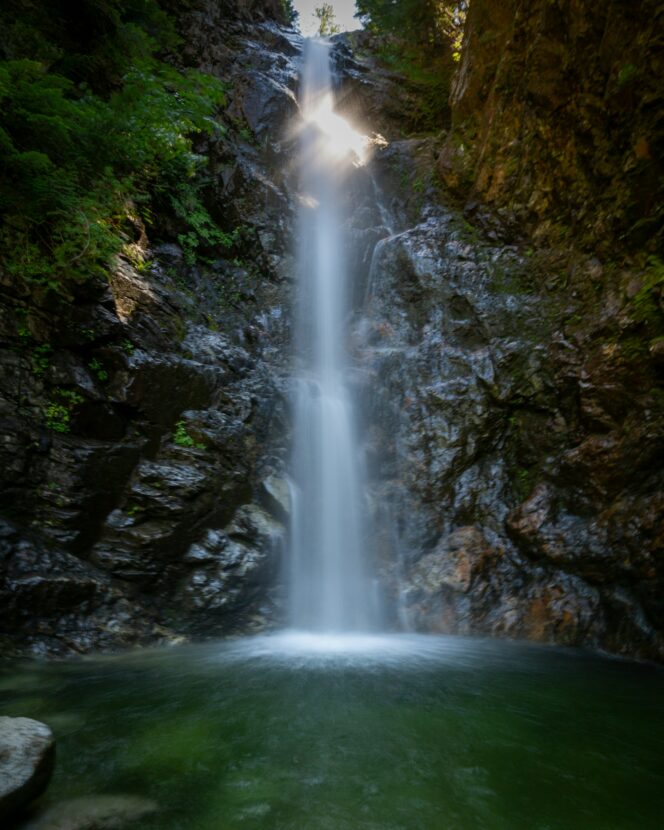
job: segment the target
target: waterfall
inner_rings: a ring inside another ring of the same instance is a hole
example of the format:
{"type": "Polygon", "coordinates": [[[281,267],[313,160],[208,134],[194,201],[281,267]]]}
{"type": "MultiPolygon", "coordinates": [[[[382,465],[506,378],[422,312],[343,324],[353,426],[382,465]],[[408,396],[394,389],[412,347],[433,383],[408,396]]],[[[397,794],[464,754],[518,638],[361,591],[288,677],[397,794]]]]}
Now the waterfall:
{"type": "Polygon", "coordinates": [[[362,139],[335,111],[328,43],[312,39],[306,42],[301,80],[301,108],[303,119],[300,164],[300,210],[298,232],[298,316],[296,348],[299,365],[294,418],[292,512],[290,551],[290,623],[296,628],[330,632],[367,630],[374,624],[370,586],[362,556],[366,537],[364,494],[351,400],[347,387],[348,360],[343,348],[350,295],[344,249],[342,197],[344,176],[352,170],[352,160],[362,153],[362,139]]]}

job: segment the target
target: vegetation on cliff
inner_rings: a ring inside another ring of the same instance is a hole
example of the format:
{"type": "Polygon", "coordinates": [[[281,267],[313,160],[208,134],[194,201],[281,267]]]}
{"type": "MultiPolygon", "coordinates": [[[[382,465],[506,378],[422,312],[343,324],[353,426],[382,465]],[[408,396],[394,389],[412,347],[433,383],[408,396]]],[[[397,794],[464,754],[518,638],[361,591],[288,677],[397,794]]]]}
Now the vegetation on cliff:
{"type": "Polygon", "coordinates": [[[452,126],[439,160],[439,170],[447,186],[468,201],[483,203],[511,218],[513,225],[543,241],[569,247],[570,241],[605,258],[619,256],[662,252],[664,173],[661,160],[664,137],[661,114],[664,67],[661,32],[664,9],[656,0],[643,0],[634,3],[540,2],[472,0],[466,22],[463,54],[451,90],[452,126]]]}
{"type": "Polygon", "coordinates": [[[318,37],[327,37],[341,32],[340,26],[336,23],[336,19],[334,9],[330,3],[324,3],[320,6],[315,8],[313,15],[318,21],[318,37]]]}
{"type": "Polygon", "coordinates": [[[456,0],[409,0],[393,4],[387,0],[357,0],[357,15],[369,32],[377,34],[379,45],[378,54],[388,67],[405,76],[415,87],[420,100],[416,124],[419,131],[435,131],[449,123],[448,97],[452,78],[459,57],[467,3],[456,0]]]}
{"type": "Polygon", "coordinates": [[[104,271],[110,257],[135,238],[138,227],[149,220],[155,204],[178,217],[186,250],[194,253],[199,243],[224,241],[197,194],[203,160],[193,151],[192,136],[217,129],[211,117],[224,99],[222,84],[199,71],[178,71],[163,59],[165,53],[176,48],[179,41],[172,19],[155,0],[86,0],[74,9],[64,3],[51,4],[36,0],[32,3],[8,2],[0,13],[0,159],[0,266],[12,276],[61,290],[68,281],[79,281],[104,271]]]}

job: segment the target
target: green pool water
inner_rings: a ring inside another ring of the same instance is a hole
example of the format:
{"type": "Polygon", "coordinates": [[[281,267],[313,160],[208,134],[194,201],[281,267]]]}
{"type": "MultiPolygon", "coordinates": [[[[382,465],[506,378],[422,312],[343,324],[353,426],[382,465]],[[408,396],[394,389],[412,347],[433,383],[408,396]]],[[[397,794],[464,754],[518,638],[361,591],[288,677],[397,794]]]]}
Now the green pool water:
{"type": "Polygon", "coordinates": [[[4,714],[34,717],[51,724],[58,741],[57,770],[46,797],[47,805],[78,796],[129,794],[153,799],[159,810],[129,825],[147,830],[321,829],[432,830],[660,830],[664,825],[664,672],[657,668],[573,651],[463,638],[412,636],[338,638],[285,634],[74,661],[3,665],[0,674],[0,710],[4,714]]]}

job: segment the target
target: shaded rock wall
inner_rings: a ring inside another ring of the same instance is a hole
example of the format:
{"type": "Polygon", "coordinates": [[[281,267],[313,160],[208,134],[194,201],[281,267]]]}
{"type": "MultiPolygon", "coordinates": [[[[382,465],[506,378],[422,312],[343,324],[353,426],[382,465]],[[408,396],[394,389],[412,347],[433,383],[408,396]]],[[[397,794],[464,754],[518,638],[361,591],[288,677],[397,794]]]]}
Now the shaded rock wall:
{"type": "Polygon", "coordinates": [[[0,648],[9,653],[30,649],[47,654],[115,647],[176,637],[180,633],[255,629],[276,615],[274,589],[284,534],[284,512],[263,496],[262,480],[280,476],[288,423],[285,415],[288,390],[282,369],[290,338],[283,306],[290,303],[292,197],[288,182],[293,144],[286,127],[296,110],[298,35],[278,27],[282,4],[194,2],[175,9],[185,46],[177,60],[215,74],[227,84],[228,106],[220,116],[222,128],[196,148],[207,158],[210,182],[204,194],[208,207],[228,232],[238,228],[242,241],[231,259],[222,250],[210,265],[188,266],[167,217],[156,216],[151,228],[136,227],[136,239],[109,274],[108,283],[89,281],[64,298],[1,276],[0,373],[2,548],[0,555],[0,648]]]}
{"type": "Polygon", "coordinates": [[[660,396],[647,373],[641,378],[618,356],[601,361],[602,335],[580,335],[565,323],[576,307],[559,296],[542,295],[529,282],[529,259],[515,246],[495,245],[471,233],[457,213],[432,206],[417,224],[381,242],[376,256],[364,335],[365,359],[372,378],[370,393],[376,480],[375,503],[390,506],[385,517],[396,530],[384,530],[387,570],[393,569],[394,594],[417,629],[523,636],[546,641],[600,646],[615,651],[653,657],[662,656],[662,457],[664,429],[660,396]]]}
{"type": "Polygon", "coordinates": [[[446,183],[466,199],[479,200],[500,210],[504,218],[546,240],[568,237],[603,252],[617,246],[637,250],[645,245],[652,249],[662,245],[664,174],[664,124],[662,120],[664,77],[663,8],[653,0],[626,3],[619,0],[599,4],[585,0],[539,2],[472,0],[467,18],[461,63],[451,93],[453,125],[437,164],[446,183]]]}
{"type": "MultiPolygon", "coordinates": [[[[497,108],[495,73],[509,61],[512,27],[549,20],[537,3],[528,14],[518,5],[475,3],[471,31],[454,94],[457,128],[448,135],[403,139],[397,119],[386,119],[382,127],[389,142],[371,163],[389,218],[374,254],[365,305],[358,312],[355,340],[364,377],[364,439],[369,465],[376,532],[374,551],[394,624],[432,631],[493,634],[604,648],[615,652],[657,659],[663,658],[664,488],[661,460],[664,447],[664,393],[659,343],[663,332],[659,267],[626,257],[618,225],[607,224],[604,245],[586,250],[600,226],[575,225],[561,245],[552,231],[573,209],[600,221],[626,204],[613,194],[605,204],[601,181],[633,186],[624,164],[624,137],[635,125],[629,115],[617,116],[616,131],[605,135],[606,179],[566,181],[553,144],[527,132],[519,143],[510,132],[520,117],[533,124],[552,115],[550,104],[520,98],[515,113],[497,108]],[[485,191],[482,171],[500,166],[506,159],[529,180],[496,176],[494,189],[485,191]],[[547,178],[552,197],[534,211],[517,205],[547,178]],[[468,146],[446,166],[461,126],[469,129],[468,146]],[[478,36],[481,61],[472,62],[478,36]],[[471,200],[458,210],[459,194],[471,200]],[[651,310],[643,315],[637,308],[642,301],[651,310]],[[482,26],[501,35],[489,38],[482,26]]],[[[351,112],[369,111],[373,77],[371,61],[344,58],[345,99],[351,112]]],[[[625,43],[657,40],[649,18],[625,29],[625,43]]],[[[549,120],[550,130],[572,147],[578,140],[578,124],[549,120]]],[[[563,40],[573,50],[577,29],[591,12],[581,3],[563,40]]],[[[378,75],[376,98],[389,97],[389,79],[378,75]]],[[[521,68],[535,84],[544,81],[534,65],[521,68]]],[[[595,66],[597,43],[590,38],[586,63],[595,66]]],[[[583,104],[583,94],[571,86],[569,107],[583,104]]],[[[562,61],[546,77],[570,71],[570,61],[562,61]]]]}
{"type": "MultiPolygon", "coordinates": [[[[571,58],[543,70],[536,61],[562,50],[543,46],[544,33],[579,57],[584,43],[591,71],[579,84],[599,84],[598,25],[611,34],[625,4],[609,3],[591,22],[586,4],[489,4],[473,0],[466,47],[453,97],[456,125],[449,135],[405,138],[399,116],[414,93],[341,40],[335,48],[343,107],[388,138],[370,165],[349,177],[347,193],[356,310],[349,342],[374,527],[371,549],[391,623],[428,631],[494,634],[601,647],[629,655],[662,658],[664,392],[662,386],[661,295],[656,268],[618,257],[621,230],[633,225],[629,205],[643,169],[659,191],[656,155],[629,166],[634,130],[654,128],[648,146],[658,146],[656,107],[634,98],[630,118],[611,108],[611,132],[582,111],[585,92],[559,102],[552,89],[564,90],[578,68],[571,58]],[[519,65],[519,88],[497,83],[519,65]],[[560,238],[560,227],[572,228],[560,247],[537,244],[560,238]],[[580,167],[560,167],[561,147],[580,167]],[[524,92],[527,77],[542,89],[524,92]]],[[[288,128],[296,111],[298,37],[274,23],[275,4],[200,2],[188,3],[179,18],[185,46],[175,60],[215,73],[230,86],[222,131],[196,148],[210,161],[206,203],[225,229],[242,228],[243,255],[192,268],[185,263],[167,218],[158,216],[152,229],[136,228],[135,254],[119,261],[105,284],[91,282],[66,299],[30,291],[2,276],[0,385],[2,524],[0,536],[0,645],[5,652],[67,653],[203,634],[255,630],[279,618],[278,580],[288,506],[283,477],[288,440],[289,351],[296,138],[288,128]]],[[[644,42],[647,55],[657,55],[654,16],[626,30],[621,48],[644,42]]],[[[646,244],[657,243],[648,200],[637,209],[646,244]]],[[[631,69],[618,79],[622,88],[635,76],[631,69]]]]}

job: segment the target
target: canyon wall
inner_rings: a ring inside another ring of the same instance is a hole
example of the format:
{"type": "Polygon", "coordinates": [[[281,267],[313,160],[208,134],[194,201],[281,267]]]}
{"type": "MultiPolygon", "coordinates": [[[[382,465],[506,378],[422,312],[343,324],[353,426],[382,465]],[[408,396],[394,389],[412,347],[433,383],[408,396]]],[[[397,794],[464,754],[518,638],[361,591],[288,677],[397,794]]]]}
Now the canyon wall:
{"type": "MultiPolygon", "coordinates": [[[[398,232],[377,247],[362,343],[371,383],[369,453],[376,459],[375,502],[382,519],[383,571],[400,618],[417,629],[496,634],[599,647],[621,653],[662,659],[664,390],[662,386],[664,266],[657,256],[662,240],[662,10],[652,3],[512,2],[498,4],[472,0],[460,63],[451,91],[452,127],[441,135],[403,137],[397,117],[382,126],[390,142],[375,159],[398,232]]],[[[399,101],[386,74],[347,64],[348,110],[361,114],[381,100],[399,101]]],[[[356,35],[357,54],[368,41],[356,35]]]]}
{"type": "MultiPolygon", "coordinates": [[[[363,36],[334,39],[342,108],[367,131],[380,130],[372,161],[348,182],[348,218],[355,241],[349,254],[357,282],[350,339],[374,533],[365,541],[374,560],[388,627],[505,636],[592,647],[656,660],[664,656],[663,558],[664,340],[661,246],[661,12],[652,3],[489,3],[472,0],[459,69],[451,91],[452,127],[441,134],[414,134],[417,90],[379,63],[363,36]]],[[[3,653],[60,654],[260,629],[283,622],[280,581],[289,505],[285,473],[290,444],[289,381],[297,139],[293,131],[301,37],[283,25],[282,3],[199,1],[172,5],[184,42],[172,62],[200,68],[225,82],[227,100],[216,131],[195,146],[207,164],[206,204],[235,247],[204,264],[188,262],[170,217],[157,215],[147,227],[137,219],[128,248],[107,277],[79,284],[65,297],[0,274],[2,297],[0,379],[2,526],[0,534],[0,648],[3,653]]]]}
{"type": "Polygon", "coordinates": [[[281,473],[288,431],[287,386],[283,369],[290,339],[286,310],[291,298],[292,191],[286,182],[292,170],[294,143],[287,127],[296,110],[298,34],[284,28],[280,2],[173,4],[183,44],[173,61],[205,70],[225,83],[226,103],[212,136],[199,139],[196,151],[206,159],[208,181],[203,195],[212,215],[234,240],[230,254],[220,246],[213,261],[189,263],[168,216],[155,216],[147,227],[137,218],[133,237],[105,279],[96,277],[58,293],[2,273],[0,389],[2,521],[0,556],[0,645],[3,653],[30,652],[56,654],[171,640],[180,635],[260,629],[273,614],[284,532],[286,494],[281,473]]]}

